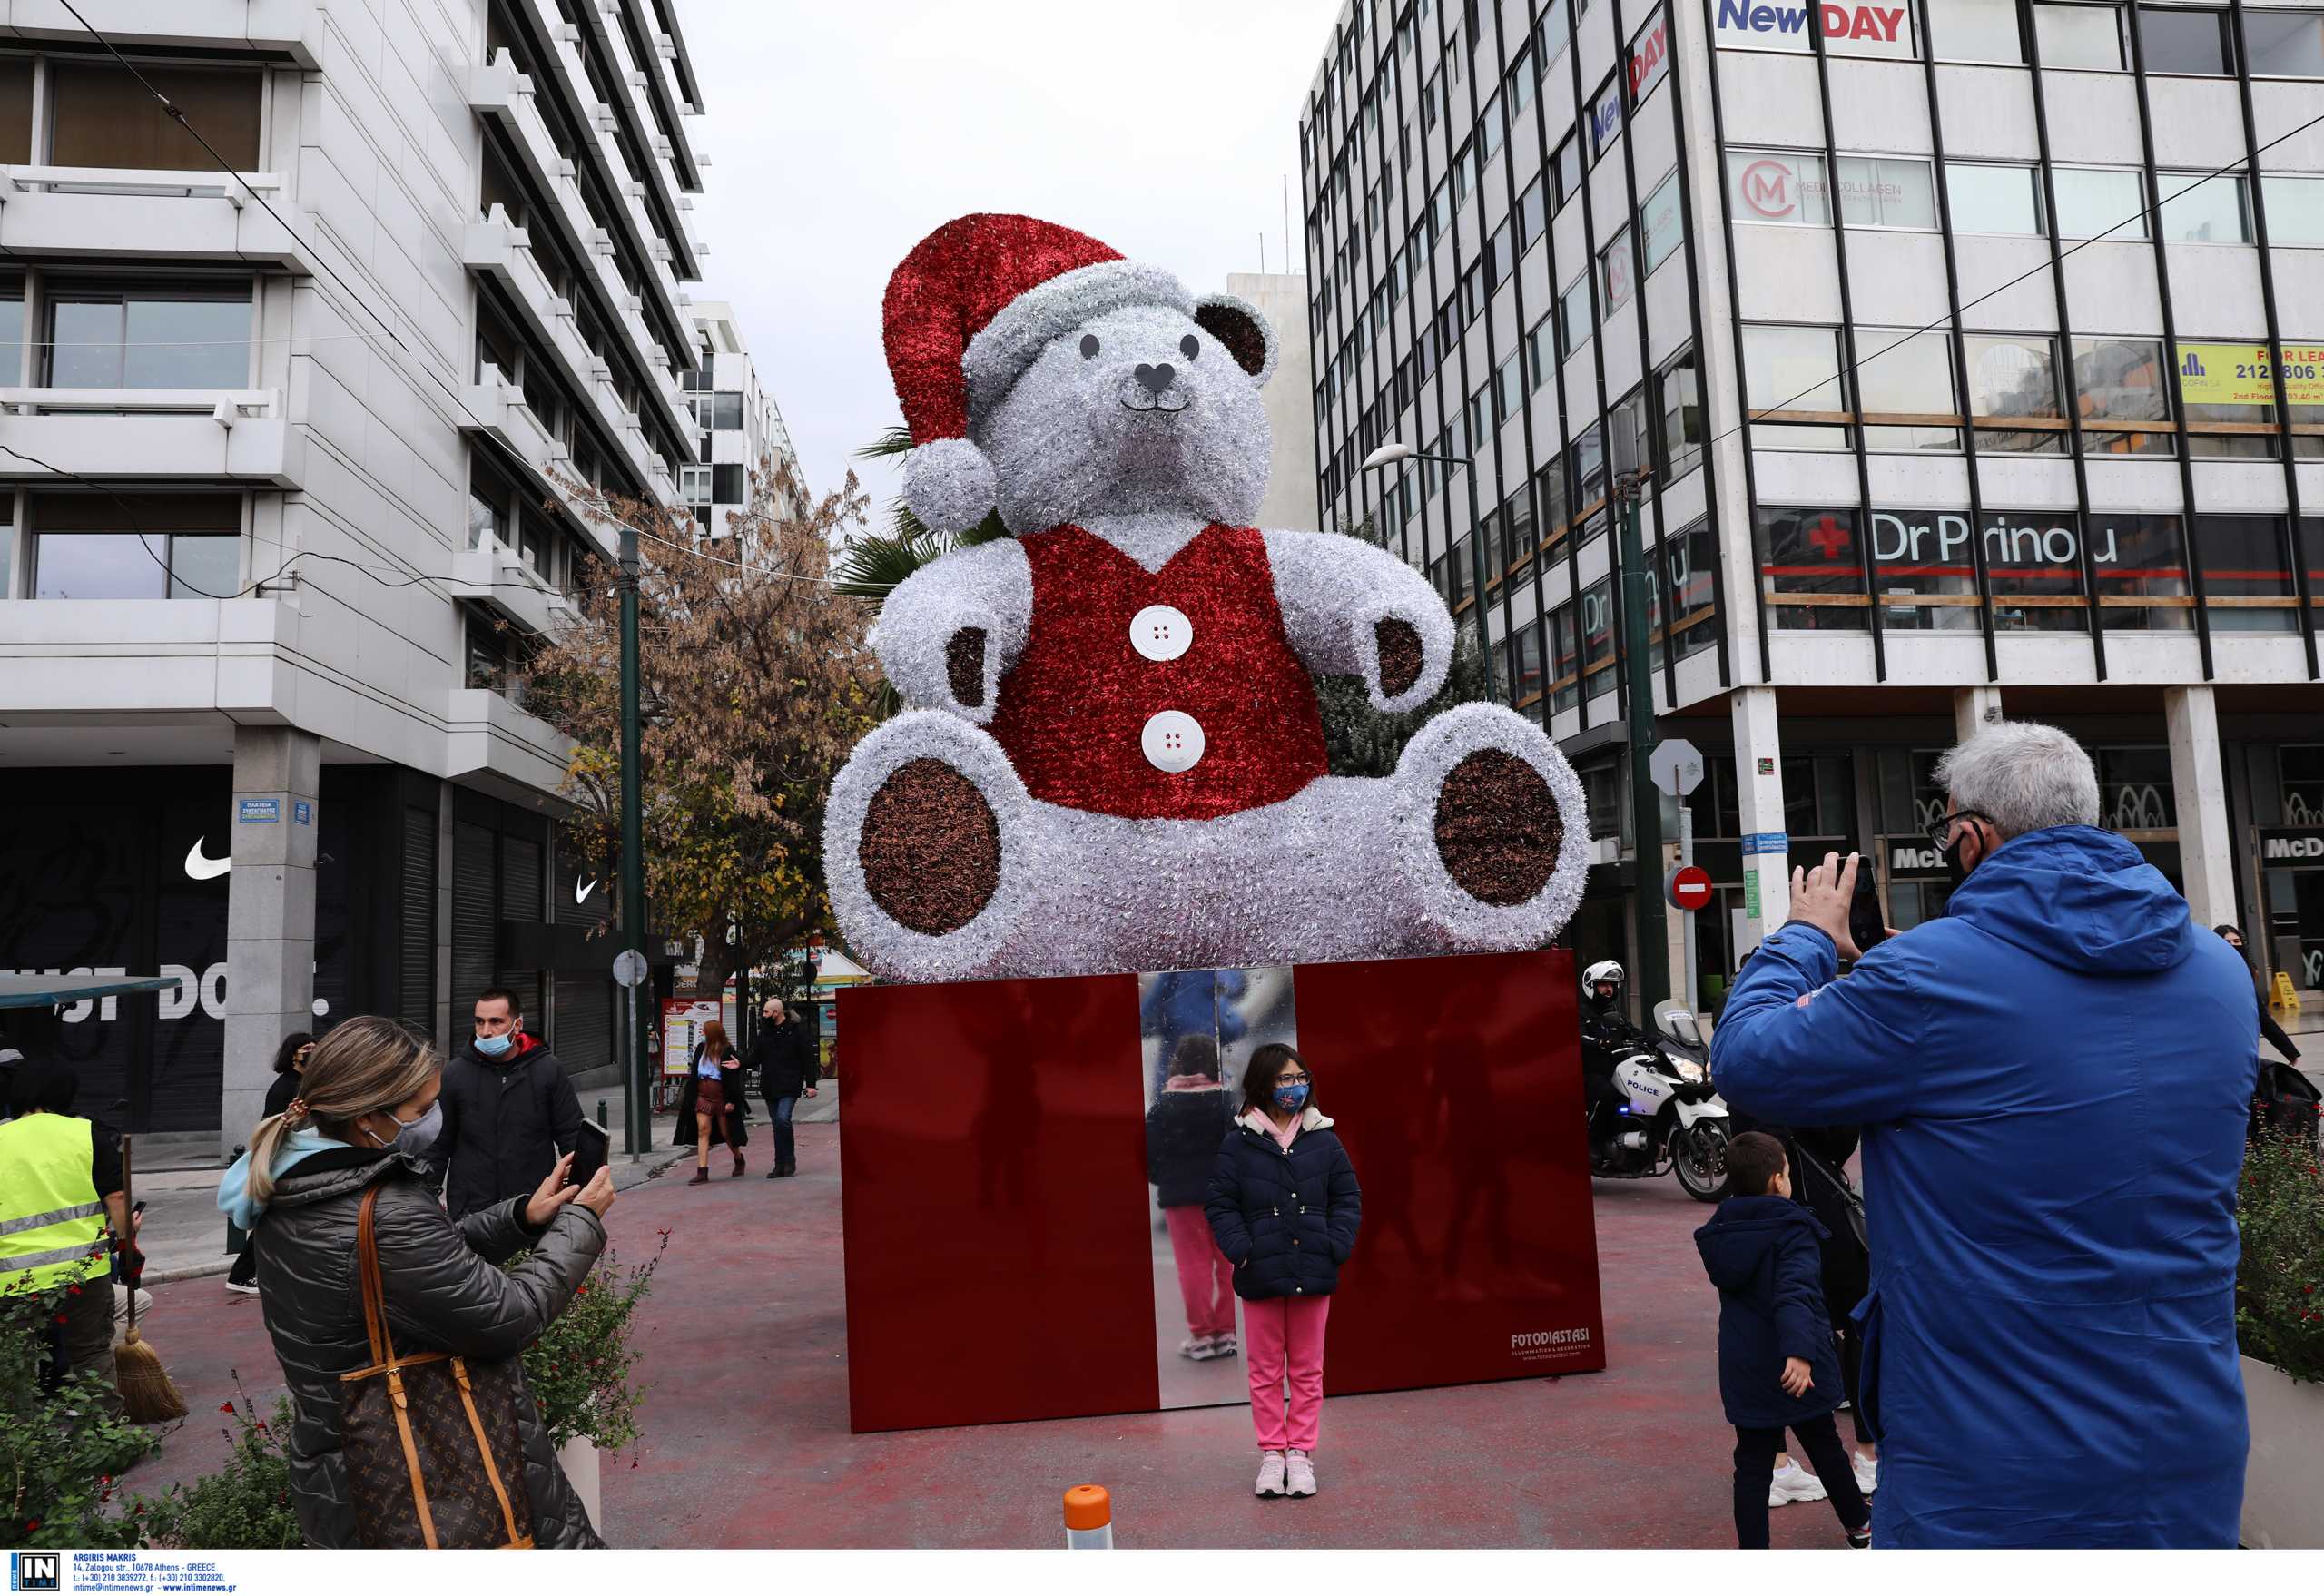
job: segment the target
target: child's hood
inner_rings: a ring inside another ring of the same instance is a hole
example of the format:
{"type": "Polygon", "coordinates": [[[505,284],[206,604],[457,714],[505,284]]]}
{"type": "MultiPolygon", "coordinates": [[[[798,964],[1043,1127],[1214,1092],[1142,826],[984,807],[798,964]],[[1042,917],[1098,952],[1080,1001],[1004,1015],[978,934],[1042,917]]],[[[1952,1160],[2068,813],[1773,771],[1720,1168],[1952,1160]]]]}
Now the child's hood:
{"type": "Polygon", "coordinates": [[[1723,1291],[1741,1292],[1751,1288],[1764,1259],[1788,1228],[1803,1227],[1811,1237],[1819,1239],[1828,1233],[1811,1213],[1787,1197],[1767,1195],[1730,1197],[1722,1202],[1711,1219],[1695,1233],[1696,1243],[1712,1284],[1723,1291]]]}

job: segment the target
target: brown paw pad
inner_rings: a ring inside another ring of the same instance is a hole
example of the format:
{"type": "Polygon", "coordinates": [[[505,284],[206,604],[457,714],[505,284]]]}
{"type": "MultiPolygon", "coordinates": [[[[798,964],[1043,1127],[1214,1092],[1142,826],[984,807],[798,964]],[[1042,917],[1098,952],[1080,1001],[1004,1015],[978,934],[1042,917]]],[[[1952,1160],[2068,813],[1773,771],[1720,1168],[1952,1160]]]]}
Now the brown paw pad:
{"type": "Polygon", "coordinates": [[[1423,644],[1415,627],[1404,620],[1390,617],[1375,622],[1375,638],[1378,651],[1380,678],[1384,697],[1393,698],[1408,692],[1420,676],[1423,664],[1423,644]]]}
{"type": "Polygon", "coordinates": [[[941,936],[970,923],[990,901],[998,886],[1000,853],[997,819],[982,794],[962,773],[932,756],[909,761],[891,773],[869,803],[857,848],[867,890],[879,907],[898,923],[925,935],[941,936]]]}
{"type": "Polygon", "coordinates": [[[983,702],[983,665],[986,633],[983,627],[965,627],[955,631],[948,640],[946,652],[948,680],[953,697],[963,708],[980,708],[983,702]]]}
{"type": "Polygon", "coordinates": [[[1547,782],[1531,764],[1502,749],[1484,749],[1468,754],[1452,768],[1440,786],[1433,834],[1441,861],[1455,882],[1477,900],[1500,908],[1521,904],[1538,895],[1554,871],[1564,836],[1563,821],[1547,782]]]}

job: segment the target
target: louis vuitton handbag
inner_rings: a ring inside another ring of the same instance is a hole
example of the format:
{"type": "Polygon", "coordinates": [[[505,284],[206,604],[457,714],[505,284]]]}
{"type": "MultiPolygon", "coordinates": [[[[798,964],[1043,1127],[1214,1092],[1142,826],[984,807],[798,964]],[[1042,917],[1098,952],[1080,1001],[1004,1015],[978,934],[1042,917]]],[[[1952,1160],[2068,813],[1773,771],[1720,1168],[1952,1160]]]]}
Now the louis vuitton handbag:
{"type": "Polygon", "coordinates": [[[477,1364],[442,1351],[398,1355],[389,1333],[377,1254],[374,1217],[376,1184],[360,1199],[358,1244],[362,1300],[371,1364],[342,1376],[342,1447],[359,1544],[369,1549],[530,1549],[535,1542],[517,1415],[522,1385],[514,1362],[477,1364]]]}

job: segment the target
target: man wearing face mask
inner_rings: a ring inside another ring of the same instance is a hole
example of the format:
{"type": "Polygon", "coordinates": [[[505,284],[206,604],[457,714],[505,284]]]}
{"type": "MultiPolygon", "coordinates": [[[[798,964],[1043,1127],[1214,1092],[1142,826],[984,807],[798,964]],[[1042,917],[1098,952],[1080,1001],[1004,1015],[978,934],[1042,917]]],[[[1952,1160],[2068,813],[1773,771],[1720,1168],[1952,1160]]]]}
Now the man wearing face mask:
{"type": "Polygon", "coordinates": [[[1795,873],[1791,920],[1763,941],[1728,1001],[1713,1045],[1713,1071],[1736,1109],[1795,1125],[1860,1124],[1872,1280],[1856,1318],[1864,1335],[1863,1404],[1882,1452],[1876,1546],[2235,1546],[2249,1439],[2233,1324],[2239,1240],[2232,1212],[2257,1045],[2251,985],[2237,954],[2192,922],[2187,901],[2125,839],[2100,829],[2096,775],[2086,753],[2054,728],[2012,722],[1985,728],[1939,764],[1949,812],[1932,831],[1957,880],[1945,916],[1866,951],[1844,980],[1856,858],[1795,873]]]}
{"type": "Polygon", "coordinates": [[[576,1147],[582,1115],[576,1095],[565,1067],[538,1038],[527,1033],[514,992],[495,987],[480,994],[474,1004],[473,1034],[445,1068],[439,1105],[443,1126],[427,1157],[444,1167],[447,1209],[454,1218],[535,1189],[557,1159],[576,1147]]]}

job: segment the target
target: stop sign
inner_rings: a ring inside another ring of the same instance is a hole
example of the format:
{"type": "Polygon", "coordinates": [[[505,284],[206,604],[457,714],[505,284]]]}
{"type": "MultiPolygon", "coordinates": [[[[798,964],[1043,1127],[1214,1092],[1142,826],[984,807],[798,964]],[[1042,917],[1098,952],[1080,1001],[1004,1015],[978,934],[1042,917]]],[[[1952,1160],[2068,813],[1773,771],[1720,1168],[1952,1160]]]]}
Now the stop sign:
{"type": "Polygon", "coordinates": [[[1712,880],[1705,869],[1698,865],[1687,865],[1675,868],[1665,880],[1666,900],[1674,907],[1690,912],[1703,909],[1710,903],[1713,892],[1712,880]]]}

